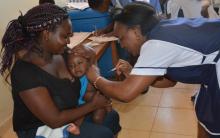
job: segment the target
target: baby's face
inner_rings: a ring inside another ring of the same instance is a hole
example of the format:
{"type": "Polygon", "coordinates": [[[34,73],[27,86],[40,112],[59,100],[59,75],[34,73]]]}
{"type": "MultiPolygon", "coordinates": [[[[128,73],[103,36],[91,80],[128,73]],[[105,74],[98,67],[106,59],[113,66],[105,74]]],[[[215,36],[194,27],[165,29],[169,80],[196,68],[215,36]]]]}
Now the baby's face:
{"type": "Polygon", "coordinates": [[[76,77],[80,77],[84,75],[86,72],[89,66],[89,64],[87,60],[87,59],[84,58],[80,56],[70,55],[68,58],[68,67],[72,75],[76,77]]]}

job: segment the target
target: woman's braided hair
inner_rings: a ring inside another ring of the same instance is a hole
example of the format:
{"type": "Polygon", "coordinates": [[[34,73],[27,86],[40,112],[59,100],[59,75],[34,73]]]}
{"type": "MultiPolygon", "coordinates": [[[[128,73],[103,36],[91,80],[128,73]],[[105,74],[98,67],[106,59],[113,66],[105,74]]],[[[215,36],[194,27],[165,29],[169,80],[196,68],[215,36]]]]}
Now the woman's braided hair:
{"type": "Polygon", "coordinates": [[[57,27],[57,25],[61,24],[62,21],[68,18],[68,15],[66,11],[59,7],[53,4],[45,3],[32,8],[23,16],[22,14],[16,19],[10,21],[8,25],[5,33],[2,40],[2,46],[1,53],[2,58],[0,72],[2,76],[7,69],[10,72],[13,61],[14,63],[16,53],[21,50],[28,50],[28,51],[35,47],[38,42],[38,39],[40,34],[43,30],[54,31],[57,27]]]}

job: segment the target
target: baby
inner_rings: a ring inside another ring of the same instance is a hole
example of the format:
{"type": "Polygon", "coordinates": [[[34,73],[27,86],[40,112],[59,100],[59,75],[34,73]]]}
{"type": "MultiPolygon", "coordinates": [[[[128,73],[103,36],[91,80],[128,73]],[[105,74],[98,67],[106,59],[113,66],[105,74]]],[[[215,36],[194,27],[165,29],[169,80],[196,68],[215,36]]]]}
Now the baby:
{"type": "MultiPolygon", "coordinates": [[[[84,57],[77,55],[72,54],[74,53],[67,53],[66,60],[67,67],[71,74],[73,79],[71,80],[73,81],[78,78],[80,79],[81,85],[80,96],[78,100],[78,104],[81,105],[88,101],[90,101],[93,97],[96,92],[96,89],[90,84],[85,75],[87,70],[92,63],[91,64],[90,60],[84,57]]],[[[79,135],[80,134],[80,130],[79,127],[83,121],[83,117],[74,122],[59,128],[53,129],[47,126],[43,126],[38,129],[36,136],[36,138],[51,137],[64,137],[64,138],[68,137],[68,132],[75,135],[79,135]]],[[[93,122],[101,125],[107,112],[109,112],[112,110],[111,103],[110,101],[109,106],[108,106],[104,108],[98,109],[93,112],[92,117],[93,122]]]]}
{"type": "MultiPolygon", "coordinates": [[[[81,87],[79,100],[78,101],[79,105],[81,105],[88,101],[92,99],[97,90],[89,82],[86,76],[85,77],[86,72],[91,64],[92,64],[89,59],[86,58],[78,55],[74,55],[73,53],[68,53],[67,58],[67,67],[71,74],[73,78],[72,81],[74,81],[74,79],[79,78],[81,83],[81,87]]],[[[111,103],[110,101],[110,105],[104,108],[98,109],[93,112],[93,117],[92,115],[93,122],[101,125],[107,112],[111,111],[112,110],[111,103]]],[[[82,120],[75,123],[71,123],[71,125],[66,129],[71,133],[76,134],[80,133],[79,130],[78,126],[81,124],[82,120]]]]}

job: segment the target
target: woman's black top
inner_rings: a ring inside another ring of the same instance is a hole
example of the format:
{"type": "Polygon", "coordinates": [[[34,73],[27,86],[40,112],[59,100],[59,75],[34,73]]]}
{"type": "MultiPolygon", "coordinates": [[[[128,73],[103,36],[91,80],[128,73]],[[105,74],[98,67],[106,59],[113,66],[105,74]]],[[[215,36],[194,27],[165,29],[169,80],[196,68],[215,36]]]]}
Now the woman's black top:
{"type": "MultiPolygon", "coordinates": [[[[80,88],[81,87],[80,82],[81,81],[77,80],[76,81],[72,83],[70,80],[66,79],[61,79],[54,76],[43,70],[39,67],[31,63],[25,61],[19,60],[18,60],[13,67],[11,74],[12,92],[13,99],[14,103],[13,122],[13,126],[15,131],[22,131],[26,130],[35,129],[45,124],[39,120],[35,115],[33,115],[23,102],[19,95],[20,92],[30,89],[38,87],[46,87],[48,90],[54,102],[60,110],[65,109],[69,109],[77,106],[80,88]]],[[[41,92],[40,90],[39,93],[41,92]]]]}

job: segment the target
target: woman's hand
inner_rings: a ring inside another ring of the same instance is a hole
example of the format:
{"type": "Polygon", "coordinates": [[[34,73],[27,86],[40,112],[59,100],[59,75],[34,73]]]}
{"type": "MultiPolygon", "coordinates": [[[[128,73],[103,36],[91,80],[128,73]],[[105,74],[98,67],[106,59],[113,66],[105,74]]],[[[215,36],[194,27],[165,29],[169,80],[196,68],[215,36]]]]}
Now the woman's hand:
{"type": "Polygon", "coordinates": [[[91,101],[91,105],[92,103],[96,108],[96,109],[108,106],[110,102],[110,100],[103,95],[98,92],[96,92],[96,93],[93,97],[91,101]]]}
{"type": "Polygon", "coordinates": [[[109,24],[107,27],[106,27],[102,29],[98,30],[93,33],[95,36],[105,35],[106,36],[112,36],[113,32],[114,23],[109,24]]]}
{"type": "Polygon", "coordinates": [[[87,71],[86,74],[87,78],[93,83],[97,78],[99,75],[100,77],[100,73],[98,67],[95,65],[91,65],[87,71]]]}
{"type": "Polygon", "coordinates": [[[70,51],[72,52],[76,55],[79,55],[84,57],[88,59],[89,59],[91,64],[95,63],[96,59],[96,54],[93,48],[89,47],[90,46],[79,45],[77,46],[76,46],[70,51]]]}
{"type": "Polygon", "coordinates": [[[116,66],[116,72],[119,76],[121,74],[125,75],[125,78],[126,76],[127,78],[130,73],[132,69],[132,67],[127,61],[120,59],[119,60],[116,66]]]}
{"type": "Polygon", "coordinates": [[[112,31],[110,32],[109,32],[101,36],[109,37],[114,36],[114,32],[112,31]]]}
{"type": "Polygon", "coordinates": [[[67,131],[72,134],[75,135],[80,135],[80,130],[79,126],[73,123],[70,123],[68,127],[67,126],[67,131]]]}
{"type": "Polygon", "coordinates": [[[101,30],[95,30],[97,31],[93,32],[93,35],[96,36],[104,35],[105,34],[105,30],[103,29],[99,29],[101,30]]]}

